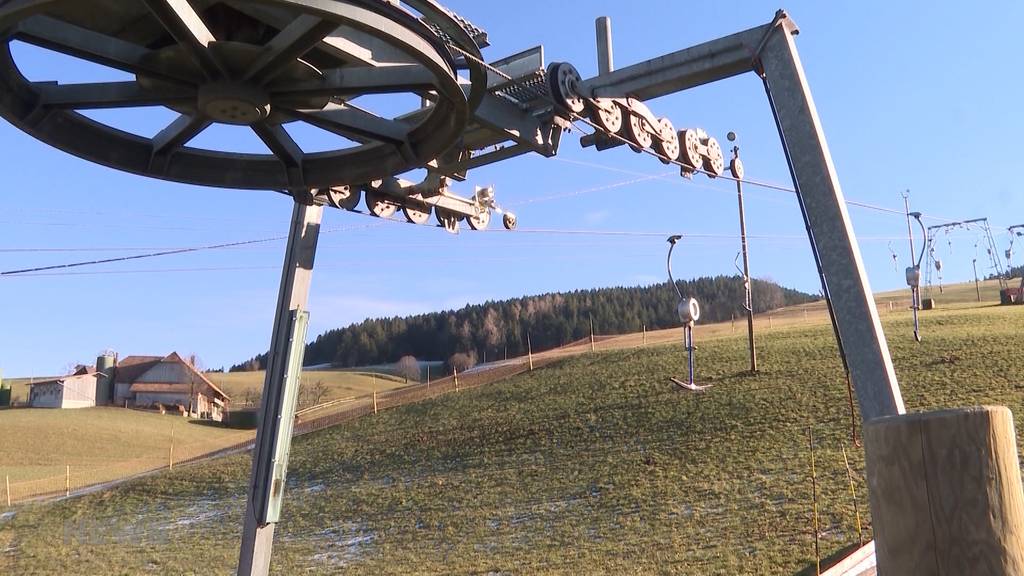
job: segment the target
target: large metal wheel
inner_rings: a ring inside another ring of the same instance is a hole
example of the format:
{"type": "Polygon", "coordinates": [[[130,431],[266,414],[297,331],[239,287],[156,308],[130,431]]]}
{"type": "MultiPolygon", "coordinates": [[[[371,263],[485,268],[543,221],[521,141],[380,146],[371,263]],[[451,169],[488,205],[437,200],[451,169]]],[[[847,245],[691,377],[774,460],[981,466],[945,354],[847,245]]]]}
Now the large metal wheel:
{"type": "Polygon", "coordinates": [[[563,62],[556,62],[549,65],[547,69],[547,76],[549,92],[556,106],[574,114],[582,114],[585,109],[585,103],[578,93],[578,88],[582,81],[579,73],[571,64],[563,62]]]}
{"type": "Polygon", "coordinates": [[[479,50],[453,18],[432,0],[406,0],[413,12],[387,2],[300,0],[22,0],[0,3],[0,30],[8,31],[0,47],[0,114],[25,132],[62,150],[94,162],[141,175],[201,185],[250,189],[310,189],[365,182],[426,164],[448,149],[462,135],[471,109],[486,90],[486,72],[476,63],[469,64],[472,82],[468,98],[459,85],[454,61],[446,41],[475,56],[479,50]],[[129,80],[68,83],[29,80],[11,49],[14,39],[132,74],[129,80]],[[83,111],[164,106],[178,116],[152,137],[132,134],[86,116],[83,111]],[[213,123],[248,126],[271,154],[252,154],[187,146],[213,123]],[[415,104],[397,114],[377,115],[350,102],[361,95],[405,94],[416,95],[415,104]],[[288,130],[293,122],[303,122],[333,134],[338,141],[317,152],[305,152],[288,130]],[[419,95],[434,101],[423,107],[419,95]]]}

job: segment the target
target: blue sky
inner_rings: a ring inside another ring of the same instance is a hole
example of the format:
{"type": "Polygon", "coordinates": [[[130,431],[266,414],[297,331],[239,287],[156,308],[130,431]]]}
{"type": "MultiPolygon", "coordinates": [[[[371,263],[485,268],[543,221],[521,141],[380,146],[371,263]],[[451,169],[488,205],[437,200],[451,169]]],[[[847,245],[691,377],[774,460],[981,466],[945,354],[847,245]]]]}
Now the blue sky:
{"type": "MultiPolygon", "coordinates": [[[[515,210],[524,231],[450,234],[432,227],[382,223],[364,215],[327,211],[311,296],[311,335],[372,316],[403,315],[534,293],[663,281],[666,244],[661,236],[610,236],[531,233],[525,230],[593,230],[694,234],[678,250],[673,269],[681,277],[732,273],[738,247],[734,184],[699,176],[691,182],[672,176],[596,191],[640,176],[672,173],[651,157],[620,149],[602,152],[582,148],[569,134],[557,159],[523,157],[476,171],[465,186],[494,184],[499,202],[515,210]]],[[[1018,192],[1016,155],[1024,129],[1014,40],[1024,7],[1016,2],[989,3],[985,10],[965,10],[960,3],[815,2],[785,5],[802,30],[797,42],[845,194],[851,200],[902,209],[901,191],[910,189],[913,208],[939,218],[990,217],[1001,252],[1007,242],[1005,226],[1024,222],[1024,196],[1018,192]]],[[[69,362],[88,361],[106,347],[127,354],[197,353],[210,368],[232,364],[267,348],[284,242],[278,241],[254,246],[77,269],[84,274],[0,278],[4,328],[0,333],[0,369],[8,376],[57,373],[69,362]]],[[[132,249],[190,246],[284,235],[291,201],[271,192],[209,189],[147,179],[97,166],[51,148],[0,122],[0,146],[5,151],[0,220],[0,270],[133,254],[132,249]],[[57,249],[55,252],[15,252],[11,249],[57,249]]],[[[450,0],[446,5],[488,31],[493,45],[484,52],[490,61],[542,43],[548,60],[571,61],[586,77],[596,72],[593,18],[611,16],[618,67],[770,21],[777,5],[759,2],[479,2],[450,0]]],[[[657,115],[670,117],[677,127],[701,126],[723,141],[728,130],[738,132],[748,177],[789,185],[788,173],[759,80],[747,75],[648,103],[657,115]]],[[[746,187],[753,275],[815,293],[819,287],[793,195],[746,187]]],[[[908,260],[905,221],[899,216],[850,207],[873,289],[899,288],[908,260]],[[890,256],[889,242],[900,255],[896,271],[890,256]]],[[[80,81],[121,77],[18,45],[14,52],[34,80],[80,81]]],[[[970,280],[976,234],[962,231],[938,248],[947,282],[970,280]]],[[[166,110],[146,109],[103,119],[140,132],[153,131],[174,117],[166,110]]],[[[193,144],[251,151],[258,143],[244,130],[220,128],[193,144]]]]}

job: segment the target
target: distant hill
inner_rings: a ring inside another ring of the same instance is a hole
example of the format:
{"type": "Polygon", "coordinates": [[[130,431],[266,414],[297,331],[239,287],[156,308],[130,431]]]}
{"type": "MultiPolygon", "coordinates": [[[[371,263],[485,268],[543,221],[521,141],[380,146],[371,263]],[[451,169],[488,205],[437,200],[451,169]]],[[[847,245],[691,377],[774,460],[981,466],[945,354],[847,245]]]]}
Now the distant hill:
{"type": "MultiPolygon", "coordinates": [[[[482,360],[527,353],[527,334],[534,351],[549,349],[589,336],[591,315],[597,335],[613,335],[637,332],[645,325],[650,330],[674,327],[680,324],[676,314],[677,296],[668,283],[646,286],[604,288],[538,295],[472,305],[459,309],[405,317],[377,318],[325,332],[306,346],[305,365],[332,363],[339,367],[351,367],[393,362],[405,354],[421,359],[445,360],[457,353],[464,353],[482,360]]],[[[743,314],[743,285],[740,276],[717,276],[679,282],[681,291],[698,299],[702,310],[701,322],[721,322],[743,314]]],[[[782,307],[818,300],[817,296],[782,287],[773,282],[754,279],[753,284],[754,311],[759,313],[782,307]]],[[[259,370],[265,367],[266,353],[231,367],[231,371],[259,370]]]]}

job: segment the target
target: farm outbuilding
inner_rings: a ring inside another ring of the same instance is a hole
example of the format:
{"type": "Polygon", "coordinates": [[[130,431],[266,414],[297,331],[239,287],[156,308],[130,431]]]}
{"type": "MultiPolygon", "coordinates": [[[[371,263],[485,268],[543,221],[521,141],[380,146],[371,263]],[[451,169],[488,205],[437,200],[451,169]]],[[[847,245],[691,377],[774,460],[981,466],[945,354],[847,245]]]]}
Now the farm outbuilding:
{"type": "Polygon", "coordinates": [[[30,403],[32,407],[43,408],[84,408],[96,405],[97,379],[98,375],[93,367],[80,367],[77,371],[69,375],[54,379],[37,382],[30,384],[30,403]]]}
{"type": "Polygon", "coordinates": [[[201,372],[175,352],[164,357],[150,356],[127,356],[114,366],[113,389],[115,404],[146,408],[158,405],[169,407],[180,406],[197,417],[220,421],[230,398],[201,372]]]}

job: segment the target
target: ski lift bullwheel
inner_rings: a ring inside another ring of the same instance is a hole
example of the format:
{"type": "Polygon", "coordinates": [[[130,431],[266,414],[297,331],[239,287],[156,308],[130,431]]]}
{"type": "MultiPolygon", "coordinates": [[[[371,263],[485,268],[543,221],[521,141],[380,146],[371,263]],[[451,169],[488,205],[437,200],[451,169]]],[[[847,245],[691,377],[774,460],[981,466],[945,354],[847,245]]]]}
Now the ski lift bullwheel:
{"type": "MultiPolygon", "coordinates": [[[[233,0],[138,0],[118,2],[84,2],[80,0],[36,0],[0,3],[0,29],[8,32],[0,46],[0,116],[42,141],[90,161],[136,174],[199,185],[248,189],[311,189],[367,181],[424,165],[452,147],[465,128],[473,102],[486,87],[486,75],[475,69],[468,98],[459,84],[454,58],[437,32],[414,13],[387,2],[294,0],[237,1],[233,0]],[[131,74],[129,80],[109,82],[110,74],[99,74],[96,81],[61,82],[54,70],[32,71],[33,60],[11,46],[15,40],[131,74]],[[169,109],[175,118],[152,136],[133,134],[86,115],[104,108],[104,119],[115,111],[141,107],[169,109]],[[188,145],[215,123],[248,127],[271,153],[257,154],[188,145]],[[348,102],[359,95],[435,94],[429,107],[418,104],[399,117],[377,116],[348,102]],[[292,138],[291,124],[303,122],[341,137],[327,151],[307,152],[292,138]]],[[[429,1],[406,1],[450,37],[462,29],[429,1]]]]}

